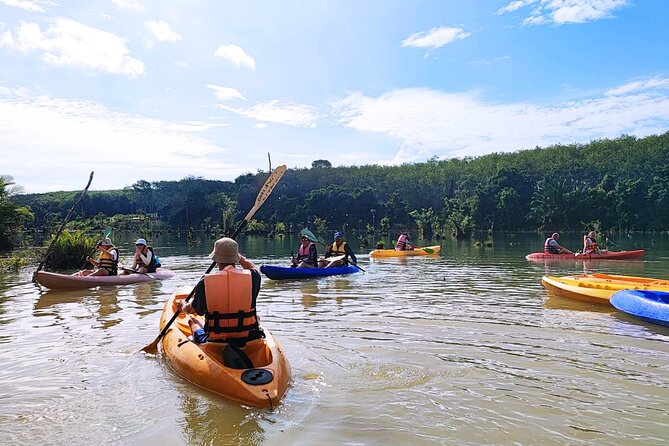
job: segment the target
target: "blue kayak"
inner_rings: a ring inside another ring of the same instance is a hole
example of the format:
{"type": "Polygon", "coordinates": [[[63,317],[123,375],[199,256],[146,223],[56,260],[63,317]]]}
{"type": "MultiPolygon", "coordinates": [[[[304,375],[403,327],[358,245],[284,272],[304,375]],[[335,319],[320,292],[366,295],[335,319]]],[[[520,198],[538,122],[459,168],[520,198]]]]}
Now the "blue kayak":
{"type": "Polygon", "coordinates": [[[633,316],[638,317],[650,323],[669,326],[669,292],[644,290],[621,290],[612,295],[609,302],[617,309],[633,316]]]}
{"type": "Polygon", "coordinates": [[[268,278],[276,280],[287,279],[302,279],[306,278],[319,277],[348,274],[360,271],[360,269],[355,266],[351,265],[341,267],[327,268],[296,268],[265,265],[261,265],[260,271],[268,277],[268,278]]]}

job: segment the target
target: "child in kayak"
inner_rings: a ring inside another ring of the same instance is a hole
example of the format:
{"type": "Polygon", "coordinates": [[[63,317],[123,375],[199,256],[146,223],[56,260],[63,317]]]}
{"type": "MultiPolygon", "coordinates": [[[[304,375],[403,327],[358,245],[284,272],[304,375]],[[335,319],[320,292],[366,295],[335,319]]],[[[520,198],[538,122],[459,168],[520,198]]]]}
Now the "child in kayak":
{"type": "Polygon", "coordinates": [[[118,260],[118,249],[113,244],[109,237],[100,240],[96,246],[96,250],[100,252],[97,260],[96,260],[87,255],[86,260],[94,266],[94,269],[86,269],[81,271],[76,275],[85,276],[117,276],[118,260]]]}

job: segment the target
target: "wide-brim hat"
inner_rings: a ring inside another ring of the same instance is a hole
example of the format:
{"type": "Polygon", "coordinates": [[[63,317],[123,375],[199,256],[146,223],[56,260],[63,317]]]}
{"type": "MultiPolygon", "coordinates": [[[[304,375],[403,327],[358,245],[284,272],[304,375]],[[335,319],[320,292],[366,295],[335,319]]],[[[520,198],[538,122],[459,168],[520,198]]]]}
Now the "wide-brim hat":
{"type": "Polygon", "coordinates": [[[217,240],[214,244],[214,248],[209,257],[217,263],[224,263],[233,264],[238,262],[240,257],[239,254],[238,245],[236,241],[230,238],[225,237],[217,240]]]}
{"type": "Polygon", "coordinates": [[[102,246],[113,246],[113,244],[110,238],[109,239],[108,237],[101,240],[100,239],[99,245],[102,246]]]}
{"type": "Polygon", "coordinates": [[[136,240],[135,245],[141,245],[148,246],[146,240],[142,238],[140,238],[136,240]]]}

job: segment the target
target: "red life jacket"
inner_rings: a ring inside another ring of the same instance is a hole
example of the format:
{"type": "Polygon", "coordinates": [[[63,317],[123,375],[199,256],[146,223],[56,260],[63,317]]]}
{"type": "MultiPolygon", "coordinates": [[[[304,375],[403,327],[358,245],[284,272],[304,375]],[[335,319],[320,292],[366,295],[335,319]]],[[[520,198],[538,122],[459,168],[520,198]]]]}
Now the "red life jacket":
{"type": "Polygon", "coordinates": [[[209,341],[227,342],[232,341],[244,342],[262,337],[255,308],[255,300],[253,296],[252,278],[250,270],[238,269],[230,265],[223,270],[210,274],[206,274],[204,278],[205,293],[207,306],[207,313],[205,317],[205,332],[209,333],[209,341]]]}
{"type": "Polygon", "coordinates": [[[405,250],[406,248],[406,241],[408,237],[406,234],[401,234],[398,238],[395,248],[395,250],[405,250]]]}
{"type": "Polygon", "coordinates": [[[548,243],[552,240],[555,240],[551,237],[550,237],[546,239],[544,246],[544,253],[549,254],[559,254],[560,252],[558,248],[554,246],[552,246],[548,243]]]}
{"type": "Polygon", "coordinates": [[[310,249],[313,244],[314,243],[310,242],[306,246],[302,245],[298,248],[298,259],[301,259],[309,257],[310,253],[310,249]]]}

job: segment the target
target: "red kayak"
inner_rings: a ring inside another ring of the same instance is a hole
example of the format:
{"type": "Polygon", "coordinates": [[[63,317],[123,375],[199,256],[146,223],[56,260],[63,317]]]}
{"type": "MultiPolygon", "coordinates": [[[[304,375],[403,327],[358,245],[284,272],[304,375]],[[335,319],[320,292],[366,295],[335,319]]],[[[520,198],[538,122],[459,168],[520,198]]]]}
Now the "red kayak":
{"type": "Polygon", "coordinates": [[[526,256],[526,259],[531,261],[536,260],[558,259],[563,260],[572,260],[576,261],[581,260],[597,260],[601,259],[612,260],[621,260],[638,258],[644,256],[644,249],[639,250],[621,251],[611,251],[603,250],[598,253],[584,254],[570,254],[564,253],[558,254],[536,253],[532,253],[526,256]]]}

